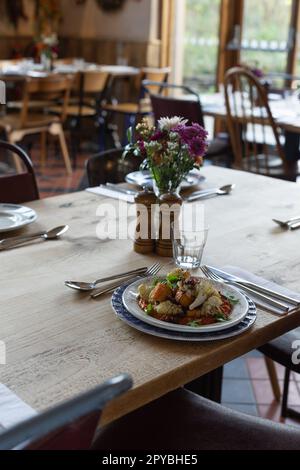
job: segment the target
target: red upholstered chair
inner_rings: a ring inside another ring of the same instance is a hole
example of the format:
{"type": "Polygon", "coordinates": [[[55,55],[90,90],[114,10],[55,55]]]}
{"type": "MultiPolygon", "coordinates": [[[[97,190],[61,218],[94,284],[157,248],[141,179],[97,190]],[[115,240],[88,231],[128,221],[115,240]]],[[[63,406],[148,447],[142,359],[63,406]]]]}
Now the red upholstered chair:
{"type": "Polygon", "coordinates": [[[0,434],[0,450],[8,450],[16,448],[30,450],[85,450],[90,448],[93,440],[103,407],[111,400],[117,397],[128,390],[132,385],[132,380],[128,375],[124,374],[106,381],[101,385],[71,400],[65,402],[13,427],[10,429],[0,434]]]}
{"type": "Polygon", "coordinates": [[[16,203],[14,204],[22,203],[39,199],[39,194],[33,167],[31,160],[21,148],[13,144],[4,141],[0,141],[0,161],[3,154],[11,153],[14,159],[18,163],[17,167],[20,167],[20,159],[26,171],[19,173],[14,173],[12,174],[8,173],[0,174],[0,203],[16,203]]]}

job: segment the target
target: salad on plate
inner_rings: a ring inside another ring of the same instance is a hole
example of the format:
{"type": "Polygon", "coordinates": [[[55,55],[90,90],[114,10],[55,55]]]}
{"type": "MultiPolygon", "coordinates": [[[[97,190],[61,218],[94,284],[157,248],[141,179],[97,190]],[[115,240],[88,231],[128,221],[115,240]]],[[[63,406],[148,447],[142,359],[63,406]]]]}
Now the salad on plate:
{"type": "Polygon", "coordinates": [[[137,300],[139,307],[143,310],[145,314],[161,321],[180,325],[184,325],[197,328],[202,326],[222,322],[229,321],[235,305],[240,301],[232,295],[225,296],[216,287],[213,282],[208,279],[192,276],[191,273],[180,268],[176,268],[164,277],[153,279],[151,283],[143,283],[138,286],[138,295],[137,300]]]}

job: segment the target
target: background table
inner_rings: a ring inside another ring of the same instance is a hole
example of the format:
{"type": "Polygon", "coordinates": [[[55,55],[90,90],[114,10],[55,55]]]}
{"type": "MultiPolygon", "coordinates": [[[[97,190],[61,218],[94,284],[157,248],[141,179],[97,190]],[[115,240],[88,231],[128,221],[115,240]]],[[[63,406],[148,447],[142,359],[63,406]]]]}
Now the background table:
{"type": "MultiPolygon", "coordinates": [[[[41,410],[95,386],[105,379],[121,372],[129,372],[134,380],[134,387],[130,392],[110,405],[104,412],[103,421],[108,422],[137,408],[164,394],[185,384],[283,333],[300,325],[300,312],[281,318],[259,310],[256,325],[248,332],[234,339],[210,343],[190,344],[160,339],[142,334],[127,326],[114,316],[109,296],[94,302],[84,295],[79,295],[64,286],[64,279],[91,280],[105,274],[124,271],[129,268],[151,264],[154,258],[133,253],[131,241],[99,241],[96,236],[96,228],[99,218],[95,213],[103,198],[89,193],[81,192],[42,200],[29,204],[39,215],[37,222],[22,232],[30,232],[67,223],[71,229],[60,241],[40,243],[0,253],[0,304],[1,340],[7,343],[7,365],[1,367],[1,381],[33,408],[41,410]]],[[[202,169],[207,179],[203,186],[209,187],[236,182],[236,189],[231,196],[219,197],[205,201],[206,220],[210,227],[204,262],[214,265],[234,264],[279,283],[300,292],[300,264],[298,258],[300,239],[300,231],[282,231],[273,224],[271,217],[286,218],[300,213],[300,187],[296,184],[216,167],[202,169]]],[[[108,198],[106,201],[118,207],[118,201],[108,198]]]]}

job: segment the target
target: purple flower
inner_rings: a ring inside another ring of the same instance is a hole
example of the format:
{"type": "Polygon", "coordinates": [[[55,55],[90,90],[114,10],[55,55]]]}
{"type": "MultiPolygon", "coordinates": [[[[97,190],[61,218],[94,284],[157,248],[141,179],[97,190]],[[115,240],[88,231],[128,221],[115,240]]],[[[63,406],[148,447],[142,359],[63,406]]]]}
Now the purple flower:
{"type": "Polygon", "coordinates": [[[190,126],[178,126],[174,131],[178,133],[182,141],[188,145],[190,145],[192,140],[195,138],[197,138],[201,139],[205,141],[206,140],[208,135],[204,128],[200,125],[196,123],[194,123],[190,126]]]}
{"type": "Polygon", "coordinates": [[[138,144],[141,154],[146,154],[146,150],[144,141],[142,140],[138,140],[137,144],[138,144]]]}
{"type": "Polygon", "coordinates": [[[251,70],[254,75],[258,78],[260,79],[264,77],[264,72],[260,69],[256,68],[254,68],[251,70]]]}
{"type": "Polygon", "coordinates": [[[150,140],[153,141],[158,141],[164,138],[165,136],[165,132],[163,131],[157,130],[159,131],[156,131],[153,135],[150,140]]]}
{"type": "Polygon", "coordinates": [[[194,137],[190,142],[188,146],[189,146],[189,150],[191,153],[193,157],[197,157],[202,156],[204,155],[207,149],[207,144],[206,139],[204,139],[201,137],[194,137]]]}

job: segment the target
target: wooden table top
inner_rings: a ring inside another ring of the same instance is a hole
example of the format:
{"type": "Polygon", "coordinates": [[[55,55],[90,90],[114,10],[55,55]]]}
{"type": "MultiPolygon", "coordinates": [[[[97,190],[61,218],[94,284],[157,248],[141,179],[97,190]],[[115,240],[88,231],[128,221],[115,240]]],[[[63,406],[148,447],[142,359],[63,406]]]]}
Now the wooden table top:
{"type": "MultiPolygon", "coordinates": [[[[278,125],[283,129],[291,132],[300,133],[300,102],[297,97],[279,98],[279,100],[277,95],[277,99],[269,99],[269,104],[274,118],[278,125]]],[[[226,118],[227,112],[226,114],[225,100],[223,94],[219,93],[208,95],[202,95],[200,96],[203,113],[208,116],[222,118],[226,118]]],[[[260,113],[258,113],[259,117],[260,113]]]]}
{"type": "MultiPolygon", "coordinates": [[[[0,302],[1,340],[5,341],[7,349],[7,364],[1,367],[1,381],[32,407],[41,410],[84,391],[121,372],[130,373],[134,380],[134,389],[108,406],[103,415],[103,422],[108,422],[133,410],[300,325],[300,312],[280,317],[258,310],[257,322],[249,332],[230,340],[194,344],[165,340],[145,335],[129,327],[115,317],[108,296],[95,301],[67,289],[63,284],[66,279],[92,280],[102,275],[150,264],[154,258],[133,253],[131,241],[100,241],[96,236],[96,228],[99,218],[95,213],[103,198],[85,191],[42,200],[28,204],[38,212],[38,221],[22,232],[32,232],[66,223],[70,225],[70,231],[59,241],[43,242],[0,253],[1,272],[0,277],[0,302]]],[[[286,232],[274,226],[271,217],[287,218],[300,212],[300,187],[296,184],[216,167],[203,168],[206,180],[202,187],[220,186],[227,183],[236,183],[236,189],[231,196],[214,198],[205,201],[205,216],[210,229],[204,262],[219,266],[227,264],[236,265],[300,292],[300,264],[298,259],[300,231],[286,232]]],[[[118,201],[109,198],[110,203],[118,206],[118,201]]]]}

